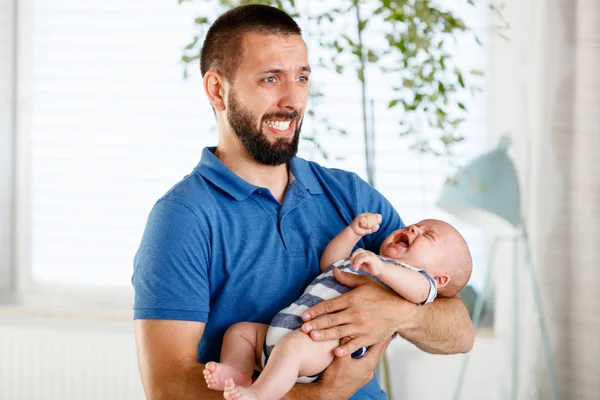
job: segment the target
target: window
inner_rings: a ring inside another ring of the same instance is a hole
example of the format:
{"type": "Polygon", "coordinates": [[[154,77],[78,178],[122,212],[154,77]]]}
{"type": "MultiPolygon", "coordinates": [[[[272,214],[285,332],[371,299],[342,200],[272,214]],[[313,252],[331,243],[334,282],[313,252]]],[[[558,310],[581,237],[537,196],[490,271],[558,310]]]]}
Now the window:
{"type": "MultiPolygon", "coordinates": [[[[26,100],[19,113],[27,123],[19,131],[19,163],[29,169],[17,172],[25,178],[17,197],[28,201],[18,224],[28,237],[20,270],[35,287],[113,288],[129,291],[133,257],[141,238],[147,215],[155,201],[197,164],[203,147],[216,144],[217,136],[213,114],[203,92],[199,71],[192,69],[188,80],[184,79],[180,62],[181,50],[193,35],[194,5],[161,0],[110,0],[81,2],[74,0],[29,0],[24,10],[29,37],[18,38],[23,48],[18,69],[27,85],[19,91],[26,100]]],[[[396,133],[397,117],[387,107],[389,91],[385,79],[375,74],[370,77],[369,98],[373,100],[376,149],[376,186],[392,201],[407,224],[426,217],[439,217],[455,223],[467,237],[475,258],[473,282],[481,286],[486,245],[480,233],[453,220],[433,206],[448,172],[442,161],[416,155],[396,133]]],[[[319,84],[326,96],[318,107],[327,111],[331,123],[348,131],[348,137],[327,136],[317,138],[330,156],[326,161],[308,142],[302,145],[301,156],[319,161],[329,166],[353,170],[365,178],[364,151],[360,115],[360,92],[355,75],[331,75],[316,66],[319,48],[304,26],[313,70],[313,84],[319,84]]],[[[467,158],[487,148],[489,135],[487,98],[483,95],[467,104],[472,112],[463,128],[468,140],[462,151],[467,158]]],[[[488,48],[476,45],[471,39],[472,44],[459,43],[454,54],[470,67],[487,70],[488,48]]],[[[475,9],[465,18],[469,21],[489,21],[484,10],[475,9]]],[[[485,37],[486,23],[478,22],[480,37],[485,37]]],[[[312,128],[307,120],[302,132],[310,132],[312,128]]]]}
{"type": "Polygon", "coordinates": [[[31,4],[31,35],[29,109],[30,124],[22,152],[30,166],[29,184],[26,189],[30,200],[28,220],[19,222],[27,225],[30,275],[33,284],[76,286],[114,286],[129,289],[133,255],[139,243],[148,212],[158,197],[193,168],[204,144],[216,142],[216,132],[210,129],[213,118],[198,75],[184,81],[179,61],[181,48],[192,32],[191,10],[176,6],[176,2],[155,1],[98,1],[94,2],[33,0],[31,4]]]}

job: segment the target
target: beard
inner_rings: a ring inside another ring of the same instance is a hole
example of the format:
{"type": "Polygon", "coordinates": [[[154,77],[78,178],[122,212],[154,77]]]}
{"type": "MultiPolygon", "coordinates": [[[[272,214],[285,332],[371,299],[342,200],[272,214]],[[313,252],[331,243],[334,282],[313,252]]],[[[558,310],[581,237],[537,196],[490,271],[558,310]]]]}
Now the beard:
{"type": "Polygon", "coordinates": [[[250,111],[240,106],[235,97],[234,92],[232,89],[228,95],[227,119],[231,127],[251,156],[258,162],[264,165],[275,166],[290,162],[298,151],[299,137],[302,123],[299,119],[299,114],[297,111],[270,113],[263,116],[259,124],[250,111]],[[288,138],[276,138],[274,142],[270,142],[262,130],[262,122],[275,118],[290,119],[296,122],[296,129],[291,140],[288,138]]]}

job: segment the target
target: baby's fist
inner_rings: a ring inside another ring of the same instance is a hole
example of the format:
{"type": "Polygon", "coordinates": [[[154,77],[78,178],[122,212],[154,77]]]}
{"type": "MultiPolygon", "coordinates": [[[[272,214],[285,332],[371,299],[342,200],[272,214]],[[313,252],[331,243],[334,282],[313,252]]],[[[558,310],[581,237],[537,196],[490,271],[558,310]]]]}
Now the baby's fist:
{"type": "Polygon", "coordinates": [[[361,269],[365,271],[374,276],[378,277],[383,271],[385,267],[384,263],[380,260],[378,256],[372,252],[359,248],[351,255],[350,262],[354,267],[354,270],[357,271],[361,269]]]}
{"type": "Polygon", "coordinates": [[[351,228],[356,235],[362,236],[370,234],[375,232],[379,229],[379,225],[382,220],[382,216],[379,214],[366,213],[362,213],[355,218],[351,224],[351,228]]]}

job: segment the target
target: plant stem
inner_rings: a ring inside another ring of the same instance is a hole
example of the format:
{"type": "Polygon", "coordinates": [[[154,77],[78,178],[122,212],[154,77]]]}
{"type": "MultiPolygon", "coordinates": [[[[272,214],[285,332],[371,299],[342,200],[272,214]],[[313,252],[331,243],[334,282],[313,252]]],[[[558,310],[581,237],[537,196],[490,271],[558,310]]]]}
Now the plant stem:
{"type": "Polygon", "coordinates": [[[358,56],[360,65],[359,68],[359,74],[362,79],[360,79],[362,96],[362,111],[363,127],[365,147],[365,156],[367,175],[367,180],[369,184],[374,185],[374,179],[372,165],[370,143],[367,124],[366,88],[365,60],[363,48],[361,23],[360,12],[360,0],[354,0],[353,2],[355,7],[356,19],[356,23],[358,34],[358,56]]]}

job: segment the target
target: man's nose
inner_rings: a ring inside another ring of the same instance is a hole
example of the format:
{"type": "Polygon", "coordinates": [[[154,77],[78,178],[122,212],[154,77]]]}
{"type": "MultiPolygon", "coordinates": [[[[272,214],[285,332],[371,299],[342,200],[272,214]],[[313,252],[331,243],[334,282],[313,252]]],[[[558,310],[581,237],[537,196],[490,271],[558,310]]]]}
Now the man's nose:
{"type": "Polygon", "coordinates": [[[294,110],[300,113],[303,109],[306,101],[307,96],[307,92],[305,88],[298,87],[296,82],[291,82],[286,85],[282,88],[284,89],[280,100],[279,107],[285,109],[290,110],[294,110]]]}

